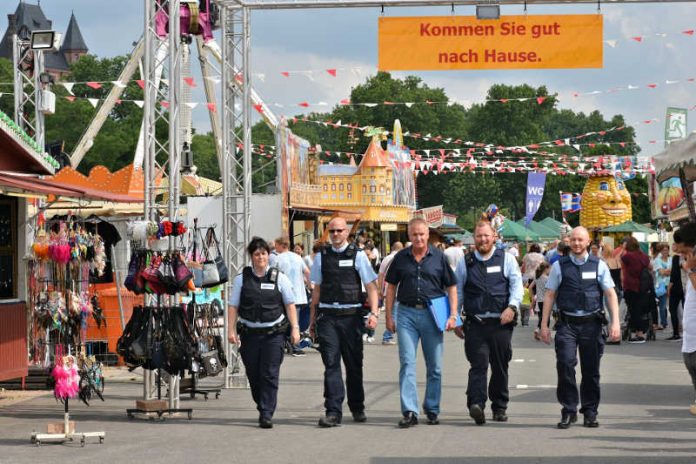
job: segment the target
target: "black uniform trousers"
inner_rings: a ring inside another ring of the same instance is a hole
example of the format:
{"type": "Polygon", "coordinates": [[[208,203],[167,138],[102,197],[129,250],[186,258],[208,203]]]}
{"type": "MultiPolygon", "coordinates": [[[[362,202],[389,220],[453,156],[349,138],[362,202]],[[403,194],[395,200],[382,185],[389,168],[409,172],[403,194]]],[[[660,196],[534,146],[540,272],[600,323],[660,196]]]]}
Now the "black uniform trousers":
{"type": "Polygon", "coordinates": [[[669,308],[674,336],[680,336],[679,304],[681,304],[683,309],[685,296],[683,292],[675,292],[673,289],[669,297],[669,308]]]}
{"type": "Polygon", "coordinates": [[[342,418],[342,406],[347,390],[348,407],[352,413],[364,411],[363,366],[363,356],[362,329],[364,322],[360,314],[345,316],[337,316],[323,311],[316,320],[319,342],[319,348],[324,366],[324,393],[326,414],[342,418]],[[341,365],[341,359],[345,367],[346,375],[346,387],[344,388],[341,365]]]}
{"type": "Polygon", "coordinates": [[[487,324],[467,321],[465,325],[465,353],[470,365],[467,390],[467,408],[477,403],[483,410],[488,397],[491,402],[491,409],[495,412],[505,412],[509,401],[508,376],[508,368],[512,355],[511,341],[513,330],[513,324],[501,325],[497,320],[487,324]],[[489,363],[491,368],[491,378],[487,388],[487,375],[489,363]]]}
{"type": "Polygon", "coordinates": [[[285,332],[279,332],[272,334],[260,334],[247,332],[240,334],[241,345],[239,350],[243,361],[250,386],[252,397],[257,406],[260,416],[267,419],[271,419],[276,409],[280,367],[284,356],[284,345],[286,338],[285,332]]]}
{"type": "Polygon", "coordinates": [[[579,400],[575,369],[579,350],[582,377],[580,388],[581,412],[589,417],[596,417],[600,398],[600,360],[603,354],[605,341],[602,332],[602,321],[598,318],[576,321],[571,319],[559,320],[556,331],[555,342],[558,381],[557,388],[557,398],[562,407],[562,414],[577,413],[579,400]]]}

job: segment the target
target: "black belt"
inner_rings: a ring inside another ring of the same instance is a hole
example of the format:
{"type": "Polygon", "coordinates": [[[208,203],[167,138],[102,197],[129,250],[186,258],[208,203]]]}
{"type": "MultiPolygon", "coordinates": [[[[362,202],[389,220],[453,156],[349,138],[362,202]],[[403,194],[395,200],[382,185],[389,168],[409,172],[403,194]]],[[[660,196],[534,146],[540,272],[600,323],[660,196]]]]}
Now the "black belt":
{"type": "Polygon", "coordinates": [[[399,304],[413,308],[418,309],[425,309],[429,307],[426,303],[418,302],[408,303],[399,301],[399,304]]]}
{"type": "Polygon", "coordinates": [[[601,320],[602,318],[599,311],[588,315],[579,316],[575,315],[566,314],[562,312],[559,313],[559,319],[564,322],[583,323],[592,321],[601,320]]]}
{"type": "Polygon", "coordinates": [[[353,308],[335,308],[337,309],[329,308],[319,308],[317,312],[321,315],[342,317],[347,316],[363,315],[364,309],[359,307],[353,308]]]}
{"type": "Polygon", "coordinates": [[[241,334],[262,334],[267,335],[285,332],[289,326],[289,321],[286,319],[281,322],[273,326],[269,327],[250,327],[238,321],[237,327],[237,331],[241,334]]]}
{"type": "Polygon", "coordinates": [[[484,318],[473,315],[466,315],[466,322],[481,325],[501,325],[501,322],[499,318],[492,317],[488,318],[484,318]]]}

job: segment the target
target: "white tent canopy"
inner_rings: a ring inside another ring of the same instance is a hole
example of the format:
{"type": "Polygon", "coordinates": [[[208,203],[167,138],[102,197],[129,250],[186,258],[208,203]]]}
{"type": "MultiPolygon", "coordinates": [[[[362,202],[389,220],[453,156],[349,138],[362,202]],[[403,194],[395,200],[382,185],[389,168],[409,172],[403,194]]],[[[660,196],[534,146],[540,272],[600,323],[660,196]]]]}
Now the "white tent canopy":
{"type": "Polygon", "coordinates": [[[663,151],[653,157],[658,183],[673,177],[679,177],[679,169],[683,166],[686,179],[690,182],[696,181],[696,133],[692,133],[685,139],[673,142],[663,151]]]}

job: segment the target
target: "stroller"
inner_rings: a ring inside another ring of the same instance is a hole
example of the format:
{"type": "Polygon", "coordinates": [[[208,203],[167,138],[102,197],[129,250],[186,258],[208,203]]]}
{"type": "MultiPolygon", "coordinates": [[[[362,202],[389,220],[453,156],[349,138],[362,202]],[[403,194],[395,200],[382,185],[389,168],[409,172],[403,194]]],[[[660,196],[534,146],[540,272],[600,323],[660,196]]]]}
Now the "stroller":
{"type": "MultiPolygon", "coordinates": [[[[645,335],[646,341],[652,341],[656,340],[656,333],[653,322],[657,321],[657,297],[655,291],[654,281],[652,273],[646,268],[641,272],[640,283],[640,294],[645,296],[639,303],[643,309],[642,314],[643,320],[647,320],[647,329],[645,335]]],[[[622,341],[628,341],[630,336],[630,311],[627,311],[622,326],[622,341]]]]}

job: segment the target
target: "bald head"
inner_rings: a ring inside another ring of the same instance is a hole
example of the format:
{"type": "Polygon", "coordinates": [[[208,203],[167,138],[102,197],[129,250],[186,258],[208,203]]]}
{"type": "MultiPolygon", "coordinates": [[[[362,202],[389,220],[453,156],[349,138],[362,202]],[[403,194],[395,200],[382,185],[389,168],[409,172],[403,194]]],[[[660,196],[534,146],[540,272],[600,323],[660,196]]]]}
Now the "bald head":
{"type": "Polygon", "coordinates": [[[589,245],[590,241],[589,233],[585,227],[579,226],[574,228],[571,232],[570,237],[570,244],[571,252],[578,257],[583,257],[589,245]]]}

